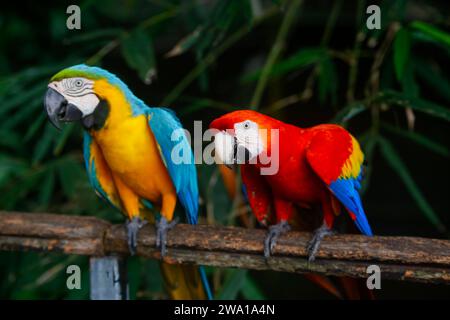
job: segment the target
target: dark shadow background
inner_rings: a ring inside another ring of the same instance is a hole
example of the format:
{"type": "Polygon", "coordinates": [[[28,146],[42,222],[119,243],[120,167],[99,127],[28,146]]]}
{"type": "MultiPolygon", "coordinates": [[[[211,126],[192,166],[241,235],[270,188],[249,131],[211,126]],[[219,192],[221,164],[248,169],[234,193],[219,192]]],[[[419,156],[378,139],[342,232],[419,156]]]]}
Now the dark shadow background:
{"type": "MultiPolygon", "coordinates": [[[[175,110],[186,128],[191,129],[193,120],[202,120],[205,128],[214,117],[239,108],[257,107],[260,111],[290,123],[305,127],[328,122],[340,123],[356,135],[363,146],[368,164],[363,199],[372,228],[376,234],[447,238],[450,225],[449,204],[449,122],[450,83],[448,77],[450,42],[448,1],[379,1],[382,17],[381,30],[368,30],[365,25],[367,1],[303,1],[290,19],[287,14],[297,1],[256,0],[204,1],[129,0],[125,1],[80,1],[82,30],[68,30],[66,9],[72,2],[40,3],[22,0],[20,4],[2,3],[0,17],[0,208],[6,210],[91,215],[121,223],[124,219],[97,199],[86,178],[82,160],[80,127],[68,125],[61,134],[48,124],[42,109],[43,96],[49,78],[62,68],[81,63],[99,65],[114,73],[127,83],[132,91],[150,105],[165,105],[175,110]],[[260,96],[255,88],[263,82],[261,71],[265,67],[271,70],[260,96]],[[267,58],[278,44],[283,48],[271,66],[267,58]],[[145,83],[146,75],[152,69],[158,74],[149,85],[145,83]],[[288,24],[286,34],[280,34],[280,25],[288,24]]],[[[88,258],[39,253],[0,253],[0,297],[10,299],[88,299],[88,258]],[[82,290],[68,291],[65,286],[65,266],[76,263],[84,269],[82,290]]],[[[299,275],[269,272],[207,269],[214,279],[217,296],[222,298],[329,299],[334,298],[299,275]]],[[[242,225],[242,221],[231,216],[231,206],[220,177],[214,184],[217,170],[214,166],[198,165],[203,204],[201,208],[202,224],[208,215],[208,223],[242,225]],[[207,212],[206,202],[212,203],[213,211],[207,212]]],[[[132,298],[152,299],[165,297],[156,262],[134,258],[128,263],[132,298]]],[[[417,284],[383,280],[377,298],[449,298],[448,286],[417,284]]]]}

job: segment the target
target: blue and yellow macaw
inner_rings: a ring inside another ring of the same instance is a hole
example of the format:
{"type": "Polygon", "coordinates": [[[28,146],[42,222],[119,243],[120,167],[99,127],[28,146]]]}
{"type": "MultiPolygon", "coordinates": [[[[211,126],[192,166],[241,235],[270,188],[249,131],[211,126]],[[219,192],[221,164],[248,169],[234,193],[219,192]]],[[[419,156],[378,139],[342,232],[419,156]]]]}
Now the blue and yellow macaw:
{"type": "MultiPolygon", "coordinates": [[[[162,256],[166,255],[166,242],[167,232],[175,225],[174,212],[178,200],[185,209],[187,220],[190,224],[196,224],[198,216],[198,191],[196,170],[190,145],[184,132],[177,134],[178,139],[170,139],[175,130],[181,132],[182,126],[172,111],[164,108],[148,107],[143,101],[136,97],[120,79],[106,70],[81,64],[64,69],[51,78],[45,98],[45,108],[50,121],[59,129],[61,122],[80,121],[85,130],[84,135],[84,159],[90,182],[98,195],[129,218],[127,225],[128,242],[132,255],[137,248],[137,235],[140,228],[148,221],[155,222],[157,229],[157,244],[161,249],[162,256]],[[172,149],[176,146],[190,152],[191,161],[187,163],[174,161],[171,156],[172,149]],[[155,220],[155,212],[160,218],[155,220]]],[[[196,299],[211,298],[211,294],[203,267],[162,264],[162,272],[171,297],[175,299],[196,299]]]]}

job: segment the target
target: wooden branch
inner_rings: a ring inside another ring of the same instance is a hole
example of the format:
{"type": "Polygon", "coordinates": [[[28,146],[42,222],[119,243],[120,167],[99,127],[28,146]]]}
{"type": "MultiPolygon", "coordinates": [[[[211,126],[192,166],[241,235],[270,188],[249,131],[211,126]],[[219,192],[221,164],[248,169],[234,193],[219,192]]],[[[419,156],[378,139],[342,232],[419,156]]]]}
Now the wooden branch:
{"type": "MultiPolygon", "coordinates": [[[[322,243],[315,262],[308,264],[305,248],[312,234],[299,232],[290,232],[279,239],[273,256],[266,260],[263,256],[263,242],[266,230],[200,225],[195,226],[179,224],[168,234],[168,253],[164,260],[169,263],[189,263],[222,267],[234,267],[261,270],[270,270],[300,273],[312,272],[320,274],[367,278],[366,267],[374,263],[381,268],[383,279],[409,280],[417,282],[450,284],[450,241],[446,240],[406,237],[367,237],[359,235],[337,235],[326,237],[322,243]]],[[[72,254],[99,256],[115,254],[120,255],[128,255],[125,227],[121,225],[113,225],[108,222],[92,217],[72,216],[49,214],[0,212],[0,250],[28,250],[51,251],[72,254]]],[[[147,224],[139,234],[137,254],[148,258],[161,259],[159,251],[155,246],[155,228],[147,224]]]]}

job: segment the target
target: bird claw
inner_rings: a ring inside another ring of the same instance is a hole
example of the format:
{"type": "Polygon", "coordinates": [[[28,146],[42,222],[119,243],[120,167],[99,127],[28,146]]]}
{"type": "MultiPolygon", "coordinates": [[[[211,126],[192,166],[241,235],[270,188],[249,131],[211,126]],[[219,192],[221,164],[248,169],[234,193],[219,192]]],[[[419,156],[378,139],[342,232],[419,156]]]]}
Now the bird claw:
{"type": "Polygon", "coordinates": [[[278,239],[282,234],[290,230],[291,228],[287,221],[283,220],[277,224],[269,227],[269,230],[264,241],[264,254],[265,258],[269,258],[271,254],[272,253],[278,239]]]}
{"type": "Polygon", "coordinates": [[[158,223],[157,221],[156,228],[157,226],[156,235],[156,247],[159,247],[161,251],[161,256],[163,257],[166,255],[167,251],[166,247],[167,243],[167,235],[168,231],[174,227],[178,222],[178,217],[169,222],[168,221],[165,217],[161,217],[161,218],[158,223]]]}
{"type": "Polygon", "coordinates": [[[322,239],[326,236],[335,234],[335,231],[329,229],[327,225],[323,224],[322,226],[317,229],[314,233],[312,238],[308,243],[307,247],[308,257],[308,262],[313,262],[315,259],[315,255],[316,255],[321,243],[322,239]]]}
{"type": "Polygon", "coordinates": [[[146,224],[147,224],[147,221],[143,220],[137,216],[126,222],[127,236],[127,241],[129,249],[131,255],[135,255],[136,254],[137,242],[137,238],[139,230],[146,224]]]}

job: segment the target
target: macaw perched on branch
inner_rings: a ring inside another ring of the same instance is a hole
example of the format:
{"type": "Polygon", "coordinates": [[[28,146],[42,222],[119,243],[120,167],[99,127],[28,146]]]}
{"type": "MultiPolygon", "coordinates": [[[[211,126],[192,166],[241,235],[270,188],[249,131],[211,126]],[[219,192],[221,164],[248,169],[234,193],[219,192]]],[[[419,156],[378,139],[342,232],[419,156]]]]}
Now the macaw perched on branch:
{"type": "MultiPolygon", "coordinates": [[[[190,224],[196,224],[198,211],[198,191],[196,170],[191,152],[192,161],[188,163],[175,164],[171,157],[171,151],[176,144],[183,144],[190,151],[190,146],[184,132],[176,142],[171,139],[172,132],[183,128],[173,112],[163,108],[151,108],[133,94],[123,82],[114,75],[100,68],[83,65],[77,65],[61,71],[51,78],[45,98],[45,108],[50,121],[59,129],[61,122],[80,121],[85,130],[84,137],[84,159],[90,182],[99,196],[126,215],[130,220],[126,223],[129,247],[132,254],[136,251],[138,230],[146,223],[145,219],[153,221],[155,212],[161,216],[156,223],[157,231],[157,244],[160,248],[163,257],[166,253],[166,244],[167,232],[175,225],[174,212],[178,199],[185,210],[187,219],[190,224]]],[[[162,271],[172,297],[176,299],[200,299],[211,294],[203,268],[198,269],[191,266],[171,265],[162,263],[162,271]]]]}
{"type": "Polygon", "coordinates": [[[289,222],[292,218],[296,208],[310,208],[319,204],[323,212],[323,224],[315,232],[308,246],[309,260],[313,261],[323,237],[331,233],[335,216],[339,214],[343,205],[361,232],[368,236],[373,236],[358,193],[362,176],[363,154],[356,139],[341,126],[325,124],[305,129],[287,124],[252,110],[240,110],[225,115],[215,120],[210,124],[210,128],[220,130],[215,136],[215,149],[218,160],[226,164],[240,163],[242,179],[249,203],[258,221],[265,225],[269,224],[272,210],[276,213],[276,224],[270,226],[264,244],[264,255],[269,258],[279,236],[290,229],[289,222]],[[269,167],[268,161],[278,161],[278,170],[273,174],[262,175],[262,169],[269,167]],[[272,132],[277,132],[274,139],[272,132]]]}

